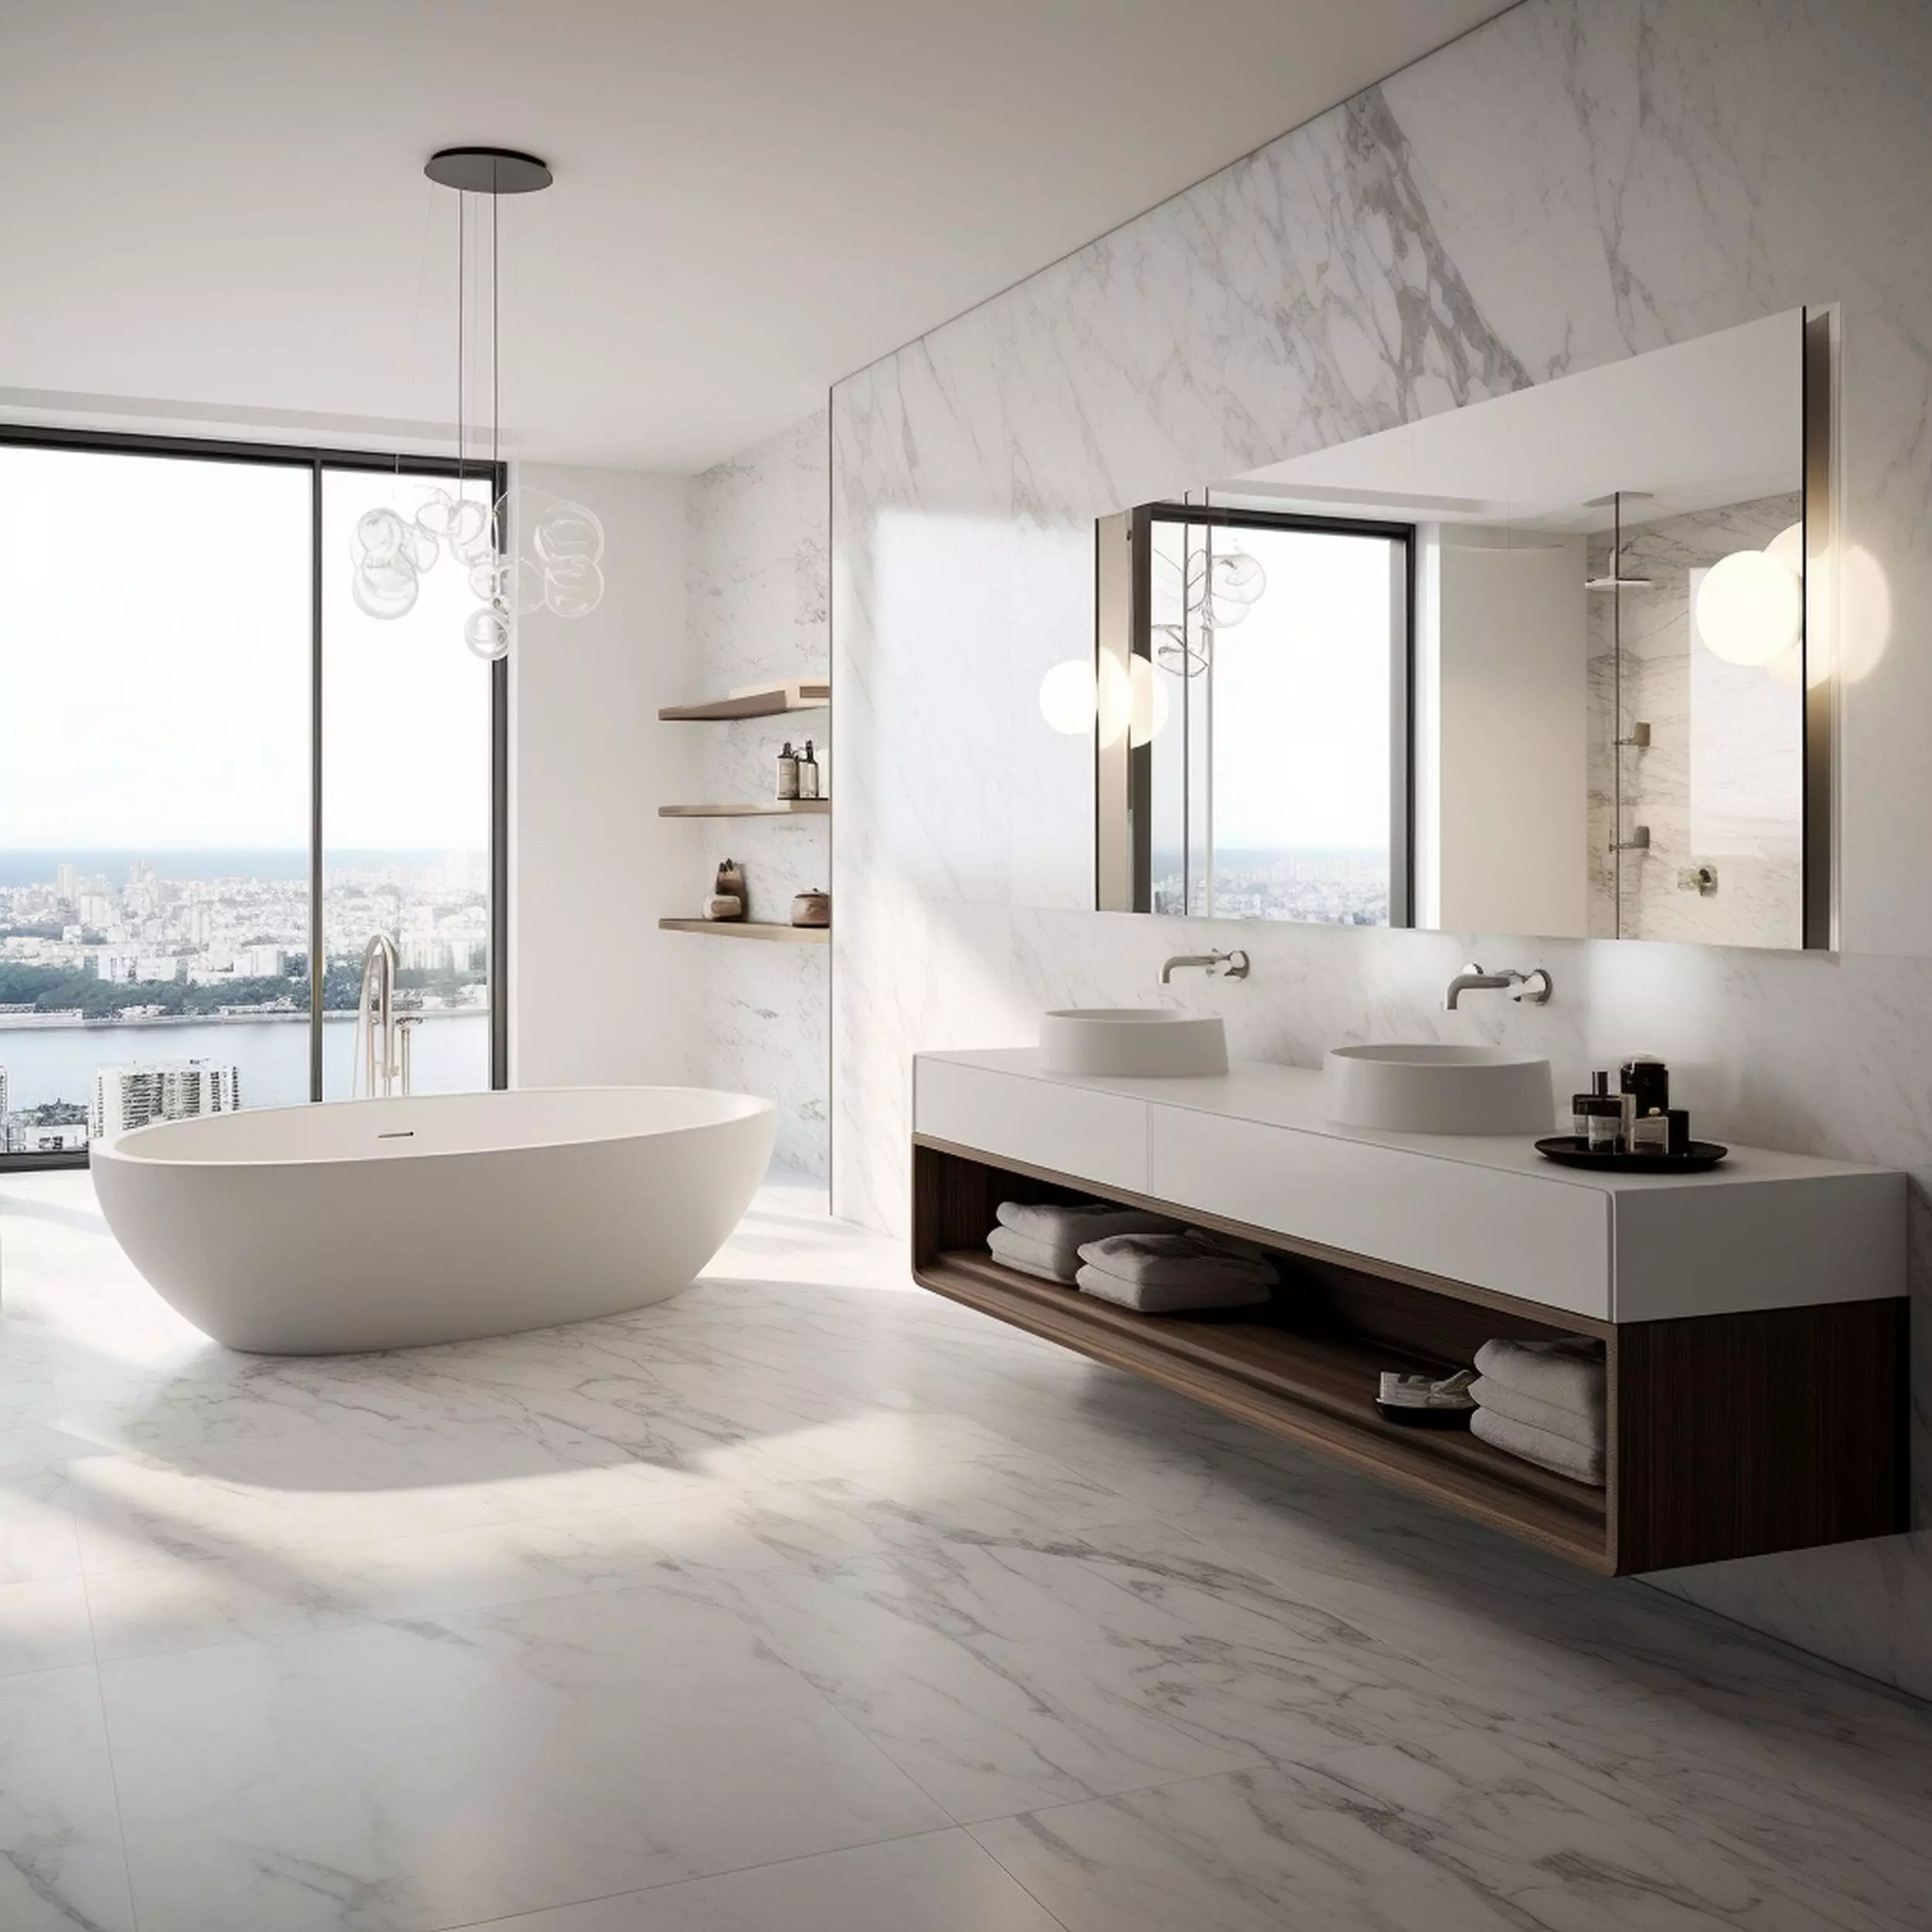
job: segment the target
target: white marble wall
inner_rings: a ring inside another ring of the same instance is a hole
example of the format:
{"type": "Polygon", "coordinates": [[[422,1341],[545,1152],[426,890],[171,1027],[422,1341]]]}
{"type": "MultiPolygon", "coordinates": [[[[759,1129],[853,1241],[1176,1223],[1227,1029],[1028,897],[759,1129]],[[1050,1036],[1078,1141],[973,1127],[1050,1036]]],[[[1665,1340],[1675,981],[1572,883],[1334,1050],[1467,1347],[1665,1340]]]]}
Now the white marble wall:
{"type": "MultiPolygon", "coordinates": [[[[1308,1063],[1337,1039],[1375,1036],[1509,1039],[1549,1049],[1564,1081],[1633,1048],[1667,1053],[1706,1131],[1903,1165],[1932,1184],[1932,886],[1916,852],[1932,811],[1932,659],[1923,614],[1932,607],[1932,256],[1922,206],[1932,166],[1932,12],[1916,0],[1528,0],[1519,9],[840,385],[834,393],[832,585],[843,807],[836,818],[835,1207],[882,1226],[904,1214],[909,1057],[917,1049],[1026,1042],[1043,1004],[1145,997],[1163,954],[1233,941],[1254,956],[1250,981],[1187,994],[1228,1012],[1237,1051],[1308,1063]],[[1844,709],[1844,955],[1277,927],[1216,929],[1088,913],[1086,761],[1039,723],[1031,693],[1046,665],[1089,648],[1095,515],[1429,413],[1806,303],[1842,304],[1852,684],[1844,709]],[[1556,1001],[1542,1012],[1471,999],[1456,1016],[1440,1011],[1444,981],[1469,956],[1553,969],[1556,1001]]],[[[1920,1535],[1681,1575],[1673,1588],[1856,1667],[1932,1693],[1932,1536],[1920,1535]]],[[[1915,1432],[1923,1482],[1932,1438],[1932,1246],[1920,1189],[1915,1432]]]]}
{"type": "MultiPolygon", "coordinates": [[[[754,682],[825,672],[830,661],[827,601],[828,422],[823,412],[692,480],[689,499],[688,616],[702,694],[713,696],[754,682]]],[[[710,1083],[770,1096],[781,1106],[775,1161],[821,1181],[828,1175],[829,948],[687,938],[680,943],[705,948],[704,1078],[710,1083]]],[[[723,855],[743,865],[753,919],[787,922],[795,892],[829,887],[829,830],[824,820],[697,821],[686,835],[691,852],[688,894],[696,910],[723,855]]],[[[811,737],[825,787],[831,786],[828,711],[791,716],[663,727],[702,736],[705,795],[723,800],[771,796],[780,743],[811,737]]]]}

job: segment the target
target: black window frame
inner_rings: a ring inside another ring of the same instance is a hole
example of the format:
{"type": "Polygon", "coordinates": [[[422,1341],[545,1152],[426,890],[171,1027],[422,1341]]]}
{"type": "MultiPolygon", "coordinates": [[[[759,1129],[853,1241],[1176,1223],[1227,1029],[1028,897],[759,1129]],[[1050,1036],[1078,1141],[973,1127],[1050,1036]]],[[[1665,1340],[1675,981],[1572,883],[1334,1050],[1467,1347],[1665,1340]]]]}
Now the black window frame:
{"type": "MultiPolygon", "coordinates": [[[[1417,529],[1411,522],[1321,515],[1302,512],[1160,501],[1130,512],[1130,648],[1134,655],[1152,661],[1151,564],[1155,526],[1176,523],[1337,535],[1386,541],[1395,546],[1397,624],[1392,628],[1390,668],[1389,929],[1412,929],[1415,924],[1414,830],[1416,562],[1417,529]]],[[[1127,756],[1127,812],[1131,842],[1131,906],[1122,910],[1152,913],[1152,745],[1131,749],[1127,756]]],[[[1096,786],[1104,784],[1097,748],[1096,786]]],[[[1101,874],[1097,850],[1097,885],[1101,874]]]]}
{"type": "MultiPolygon", "coordinates": [[[[307,470],[310,475],[310,1104],[323,1101],[322,1013],[325,970],[323,916],[324,476],[331,470],[464,481],[488,480],[492,503],[502,502],[507,484],[507,464],[396,452],[0,423],[0,445],[165,459],[223,461],[307,470]]],[[[491,1091],[505,1090],[509,1085],[509,700],[508,657],[492,663],[488,975],[491,1091]]],[[[89,1165],[87,1149],[48,1155],[14,1155],[0,1148],[0,1173],[72,1169],[89,1165]]],[[[495,531],[499,553],[505,547],[505,532],[495,531]]]]}

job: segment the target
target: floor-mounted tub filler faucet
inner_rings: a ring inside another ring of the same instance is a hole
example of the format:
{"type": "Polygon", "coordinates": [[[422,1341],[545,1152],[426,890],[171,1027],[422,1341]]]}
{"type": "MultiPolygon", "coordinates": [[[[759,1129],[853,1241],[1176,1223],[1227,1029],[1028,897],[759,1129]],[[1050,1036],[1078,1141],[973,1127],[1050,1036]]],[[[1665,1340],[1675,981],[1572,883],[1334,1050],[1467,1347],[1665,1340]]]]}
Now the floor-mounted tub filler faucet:
{"type": "Polygon", "coordinates": [[[1212,977],[1218,973],[1222,976],[1237,979],[1245,978],[1250,973],[1250,960],[1245,951],[1238,949],[1228,952],[1215,951],[1203,954],[1170,957],[1164,964],[1160,977],[1162,985],[1168,985],[1175,968],[1202,968],[1212,977]]]}
{"type": "Polygon", "coordinates": [[[1505,969],[1497,973],[1488,973],[1478,964],[1471,963],[1451,980],[1447,988],[1444,1002],[1446,1010],[1456,1011],[1461,993],[1473,990],[1508,989],[1512,999],[1536,1005],[1548,1003],[1553,988],[1549,971],[1539,967],[1526,974],[1515,969],[1505,969]]]}
{"type": "Polygon", "coordinates": [[[393,940],[379,930],[371,937],[365,948],[358,1020],[361,1091],[369,1097],[410,1094],[412,1071],[411,1031],[418,1022],[414,1017],[398,1016],[395,996],[400,958],[393,940]]]}

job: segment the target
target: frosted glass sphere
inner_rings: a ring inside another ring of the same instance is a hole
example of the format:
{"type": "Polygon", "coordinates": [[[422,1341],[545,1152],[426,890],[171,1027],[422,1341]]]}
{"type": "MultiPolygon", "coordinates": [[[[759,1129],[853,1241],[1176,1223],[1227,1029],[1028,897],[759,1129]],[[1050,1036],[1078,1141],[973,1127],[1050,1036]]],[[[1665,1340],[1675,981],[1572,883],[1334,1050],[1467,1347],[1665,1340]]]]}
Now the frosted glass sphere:
{"type": "Polygon", "coordinates": [[[392,509],[379,508],[365,512],[358,519],[354,531],[360,563],[377,566],[389,563],[405,543],[406,531],[403,519],[392,509]]]}
{"type": "Polygon", "coordinates": [[[1804,566],[1804,526],[1801,521],[1787,526],[1765,546],[1765,554],[1782,564],[1802,582],[1804,566]]]}
{"type": "Polygon", "coordinates": [[[1095,672],[1088,660],[1075,658],[1056,664],[1044,675],[1039,688],[1039,704],[1043,719],[1055,731],[1070,736],[1083,735],[1093,727],[1097,715],[1098,694],[1095,672]]]}
{"type": "Polygon", "coordinates": [[[600,603],[604,590],[603,576],[597,564],[586,558],[570,558],[546,566],[543,574],[543,602],[549,609],[560,617],[573,618],[587,614],[600,603]]]}
{"type": "Polygon", "coordinates": [[[1698,631],[1706,648],[1726,662],[1745,666],[1763,666],[1789,651],[1799,636],[1802,600],[1798,582],[1787,566],[1760,550],[1745,550],[1726,556],[1706,573],[1696,596],[1696,614],[1698,631]]]}
{"type": "Polygon", "coordinates": [[[400,618],[413,608],[418,595],[419,581],[413,567],[401,556],[386,563],[373,566],[364,563],[352,573],[352,597],[358,608],[372,617],[386,621],[400,618]]]}
{"type": "Polygon", "coordinates": [[[499,659],[508,653],[512,642],[512,622],[507,612],[494,605],[485,605],[474,610],[466,619],[463,631],[467,648],[478,658],[488,661],[499,659]]]}

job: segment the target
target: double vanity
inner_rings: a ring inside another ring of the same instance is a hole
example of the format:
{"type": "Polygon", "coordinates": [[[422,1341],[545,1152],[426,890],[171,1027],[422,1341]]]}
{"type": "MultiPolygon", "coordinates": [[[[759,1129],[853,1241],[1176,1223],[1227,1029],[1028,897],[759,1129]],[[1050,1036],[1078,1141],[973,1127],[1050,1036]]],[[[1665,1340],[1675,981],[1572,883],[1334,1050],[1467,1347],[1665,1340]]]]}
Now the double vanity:
{"type": "Polygon", "coordinates": [[[1906,1178],[1895,1172],[1740,1147],[1710,1172],[1654,1175],[1577,1171],[1543,1160],[1532,1141],[1553,1128],[1548,1065],[1530,1056],[1484,1048],[1381,1046],[1340,1050],[1323,1070],[1228,1060],[1219,1022],[1150,1007],[1049,1016],[1039,1049],[923,1054],[914,1060],[913,1269],[925,1287],[1097,1359],[1134,1372],[1609,1574],[1644,1571],[1893,1532],[1907,1527],[1906,1178]],[[1146,1315],[1001,1266],[985,1246],[999,1203],[1089,1199],[1138,1206],[1263,1245],[1279,1263],[1284,1284],[1268,1306],[1206,1316],[1146,1315]],[[1522,1461],[1461,1430],[1416,1430],[1384,1420],[1373,1400],[1381,1371],[1451,1372],[1492,1337],[1600,1340],[1607,1373],[1607,1481],[1598,1488],[1522,1461]]]}

